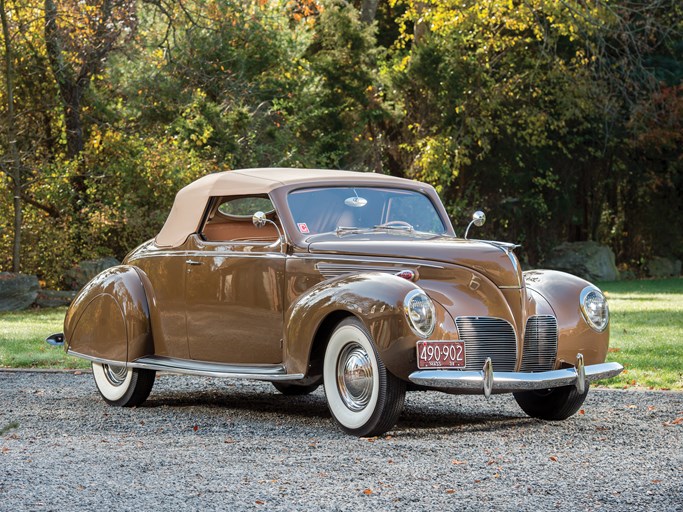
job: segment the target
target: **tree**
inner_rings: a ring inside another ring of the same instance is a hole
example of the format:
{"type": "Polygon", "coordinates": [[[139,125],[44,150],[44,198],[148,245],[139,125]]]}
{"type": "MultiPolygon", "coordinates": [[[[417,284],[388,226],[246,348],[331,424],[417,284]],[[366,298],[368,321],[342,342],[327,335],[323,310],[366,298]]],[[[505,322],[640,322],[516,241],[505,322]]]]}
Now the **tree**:
{"type": "Polygon", "coordinates": [[[22,209],[21,197],[23,188],[21,162],[17,145],[17,135],[15,115],[14,88],[14,73],[12,36],[10,31],[5,0],[0,0],[0,15],[4,45],[5,79],[7,110],[7,119],[6,124],[7,138],[10,150],[9,166],[11,171],[7,173],[11,176],[12,183],[14,214],[14,227],[12,261],[12,272],[19,272],[21,268],[20,254],[21,244],[22,209]]]}

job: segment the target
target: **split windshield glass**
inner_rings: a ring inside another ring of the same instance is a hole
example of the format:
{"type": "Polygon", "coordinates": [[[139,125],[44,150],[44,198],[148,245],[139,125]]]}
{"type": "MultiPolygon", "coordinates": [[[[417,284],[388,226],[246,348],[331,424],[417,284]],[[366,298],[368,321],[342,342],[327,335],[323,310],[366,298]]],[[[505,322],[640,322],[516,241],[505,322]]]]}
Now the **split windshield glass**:
{"type": "Polygon", "coordinates": [[[298,231],[303,234],[315,234],[333,232],[343,233],[357,231],[412,231],[437,234],[443,234],[447,231],[436,209],[428,197],[414,190],[370,187],[328,187],[293,191],[288,196],[288,204],[298,231]]]}

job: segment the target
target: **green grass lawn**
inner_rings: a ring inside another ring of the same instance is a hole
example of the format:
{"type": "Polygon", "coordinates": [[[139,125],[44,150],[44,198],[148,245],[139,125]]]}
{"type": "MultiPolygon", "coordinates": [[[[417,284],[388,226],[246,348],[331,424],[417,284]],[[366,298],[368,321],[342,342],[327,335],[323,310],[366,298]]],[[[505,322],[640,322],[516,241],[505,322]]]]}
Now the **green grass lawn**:
{"type": "Polygon", "coordinates": [[[89,368],[90,364],[84,360],[66,355],[63,348],[49,345],[44,341],[48,335],[58,332],[63,332],[63,324],[66,308],[48,308],[5,313],[0,313],[0,367],[41,368],[89,368]]]}
{"type": "Polygon", "coordinates": [[[670,279],[610,282],[600,284],[601,289],[606,292],[611,314],[610,350],[607,361],[617,361],[624,365],[625,371],[617,377],[601,383],[610,387],[629,387],[634,386],[658,389],[683,389],[683,279],[679,278],[670,279]]]}
{"type": "MultiPolygon", "coordinates": [[[[659,389],[683,389],[683,278],[660,280],[650,280],[601,283],[601,287],[606,293],[609,301],[611,316],[611,346],[607,360],[621,362],[626,369],[619,377],[599,383],[611,387],[641,387],[659,389]]],[[[49,346],[44,340],[47,335],[56,332],[62,332],[65,307],[0,314],[0,367],[76,368],[81,369],[90,367],[88,362],[65,355],[62,348],[49,346]]]]}

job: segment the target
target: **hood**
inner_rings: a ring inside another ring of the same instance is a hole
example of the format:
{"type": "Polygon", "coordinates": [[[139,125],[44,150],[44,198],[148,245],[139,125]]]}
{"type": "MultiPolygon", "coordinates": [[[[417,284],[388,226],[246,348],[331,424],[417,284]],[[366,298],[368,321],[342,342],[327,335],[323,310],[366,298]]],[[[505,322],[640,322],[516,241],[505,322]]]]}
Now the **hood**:
{"type": "Polygon", "coordinates": [[[425,239],[410,237],[401,237],[390,235],[380,235],[376,238],[366,235],[359,237],[352,235],[347,238],[346,237],[313,241],[308,245],[309,252],[378,257],[416,259],[438,262],[470,268],[486,276],[499,287],[512,287],[519,288],[522,282],[521,268],[517,259],[512,251],[513,245],[504,243],[458,239],[447,237],[425,239]]]}

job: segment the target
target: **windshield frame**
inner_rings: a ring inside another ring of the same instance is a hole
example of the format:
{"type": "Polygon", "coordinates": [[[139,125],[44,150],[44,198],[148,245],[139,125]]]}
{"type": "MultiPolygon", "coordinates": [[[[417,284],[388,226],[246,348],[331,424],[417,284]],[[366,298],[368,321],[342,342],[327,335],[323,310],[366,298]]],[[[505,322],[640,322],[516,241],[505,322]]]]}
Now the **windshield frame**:
{"type": "MultiPolygon", "coordinates": [[[[415,181],[406,181],[405,186],[390,185],[381,180],[358,183],[346,180],[332,182],[299,184],[280,187],[270,192],[270,196],[275,206],[284,229],[288,240],[294,245],[305,249],[316,235],[299,233],[295,221],[289,208],[288,197],[291,192],[309,189],[340,188],[373,188],[402,190],[420,193],[429,200],[442,223],[445,231],[442,235],[431,235],[454,237],[455,233],[445,208],[434,188],[429,185],[415,181]]],[[[364,233],[387,233],[381,229],[368,231],[364,233]]],[[[396,233],[408,233],[408,230],[400,231],[396,233]]],[[[413,233],[422,233],[416,231],[413,233]]]]}

